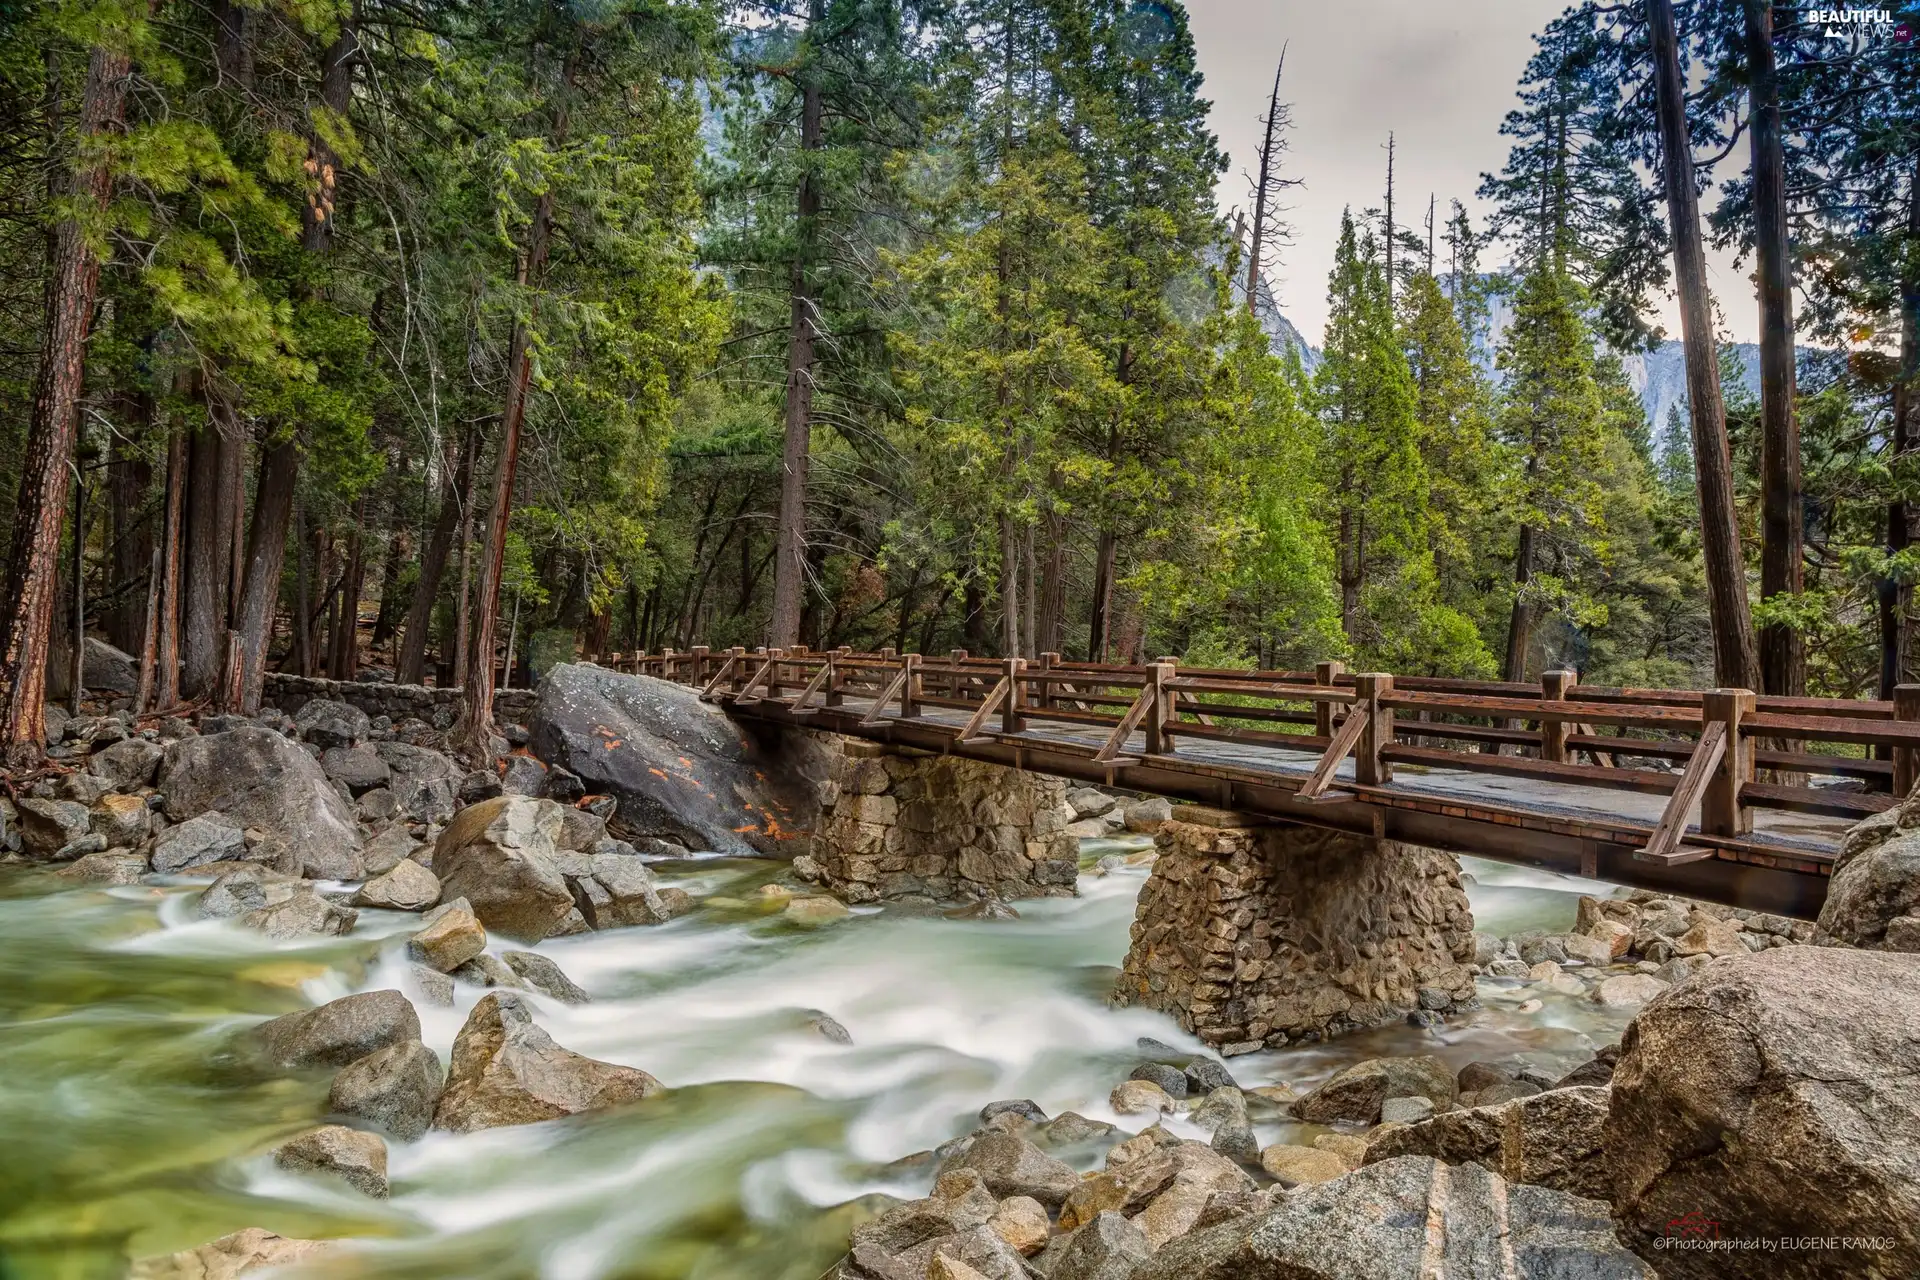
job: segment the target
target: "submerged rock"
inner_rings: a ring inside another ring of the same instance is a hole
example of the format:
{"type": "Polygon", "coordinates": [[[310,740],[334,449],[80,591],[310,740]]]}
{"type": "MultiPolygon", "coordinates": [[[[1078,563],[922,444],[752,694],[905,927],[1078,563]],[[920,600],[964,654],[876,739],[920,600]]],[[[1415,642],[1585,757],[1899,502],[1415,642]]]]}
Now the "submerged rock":
{"type": "Polygon", "coordinates": [[[403,1141],[417,1139],[431,1127],[434,1111],[444,1087],[439,1059],[418,1039],[398,1041],[350,1062],[335,1075],[327,1103],[331,1113],[372,1122],[403,1141]]]}
{"type": "Polygon", "coordinates": [[[1647,1006],[1628,1028],[1614,1073],[1605,1141],[1622,1236],[1646,1250],[1668,1237],[1671,1222],[1691,1214],[1723,1224],[1724,1232],[1779,1237],[1877,1237],[1884,1248],[1778,1250],[1769,1252],[1663,1250],[1658,1256],[1668,1280],[1710,1276],[1803,1277],[1920,1275],[1920,1096],[1912,1086],[1920,1052],[1920,957],[1823,947],[1788,947],[1716,962],[1647,1006]]]}
{"type": "Polygon", "coordinates": [[[269,1061],[283,1068],[342,1066],[393,1043],[421,1039],[421,1025],[413,1006],[400,991],[388,989],[350,995],[313,1008],[275,1018],[254,1028],[252,1034],[269,1061]]]}
{"type": "Polygon", "coordinates": [[[509,950],[502,953],[502,960],[528,986],[559,1001],[569,1004],[583,1004],[589,1001],[588,994],[568,977],[558,964],[546,956],[531,951],[509,950]]]}
{"type": "Polygon", "coordinates": [[[474,1008],[455,1041],[447,1085],[435,1113],[435,1127],[459,1131],[532,1123],[644,1099],[663,1089],[658,1080],[643,1071],[595,1060],[562,1048],[535,1023],[525,1001],[515,993],[495,991],[482,999],[474,1008]]]}
{"type": "Polygon", "coordinates": [[[260,1268],[291,1266],[314,1260],[335,1247],[334,1242],[287,1238],[259,1228],[244,1229],[194,1249],[135,1261],[130,1272],[130,1280],[230,1280],[260,1268]]]}
{"type": "Polygon", "coordinates": [[[296,1172],[320,1172],[340,1177],[356,1189],[374,1198],[385,1199],[390,1194],[387,1175],[388,1155],[386,1144],[378,1135],[337,1125],[326,1125],[291,1139],[273,1152],[277,1167],[296,1172]]]}

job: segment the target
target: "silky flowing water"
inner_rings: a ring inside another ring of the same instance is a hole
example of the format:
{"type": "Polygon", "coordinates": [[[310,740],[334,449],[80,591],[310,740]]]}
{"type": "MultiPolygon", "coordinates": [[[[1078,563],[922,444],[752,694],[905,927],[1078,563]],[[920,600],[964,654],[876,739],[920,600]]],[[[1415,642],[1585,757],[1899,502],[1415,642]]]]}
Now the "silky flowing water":
{"type": "MultiPolygon", "coordinates": [[[[659,865],[663,877],[704,899],[700,910],[670,924],[548,941],[540,947],[593,996],[578,1008],[531,995],[538,1019],[562,1046],[652,1072],[672,1090],[639,1106],[569,1120],[391,1145],[391,1200],[372,1202],[339,1183],[277,1171],[267,1151],[323,1115],[329,1072],[266,1078],[227,1049],[236,1032],[262,1019],[361,990],[396,987],[416,996],[427,1042],[444,1060],[480,989],[460,986],[455,1009],[428,1006],[411,986],[403,939],[416,917],[367,911],[349,938],[277,944],[232,922],[196,918],[197,886],[71,889],[41,872],[6,872],[0,896],[0,1278],[122,1276],[129,1258],[188,1248],[244,1227],[355,1241],[304,1274],[335,1276],[673,1280],[814,1280],[845,1247],[847,1229],[884,1194],[925,1195],[932,1164],[910,1158],[967,1131],[984,1102],[1017,1096],[1138,1130],[1144,1119],[1112,1115],[1106,1095],[1140,1060],[1140,1036],[1197,1050],[1166,1016],[1107,1007],[1145,869],[1092,874],[1094,859],[1147,847],[1134,838],[1084,842],[1080,898],[1021,902],[1019,920],[972,920],[898,908],[864,908],[831,927],[798,929],[755,890],[785,875],[781,864],[725,860],[659,865]],[[812,1025],[818,1011],[846,1026],[852,1045],[834,1043],[812,1025]]],[[[1511,983],[1482,981],[1483,1010],[1432,1030],[1403,1025],[1230,1062],[1243,1087],[1282,1082],[1303,1090],[1346,1063],[1386,1053],[1436,1052],[1453,1064],[1526,1055],[1549,1069],[1567,1069],[1619,1035],[1627,1015],[1511,983]]],[[[1571,927],[1577,895],[1604,886],[1466,859],[1478,928],[1497,933],[1571,927]]],[[[1256,1125],[1262,1142],[1309,1140],[1317,1129],[1276,1120],[1256,1125]]]]}

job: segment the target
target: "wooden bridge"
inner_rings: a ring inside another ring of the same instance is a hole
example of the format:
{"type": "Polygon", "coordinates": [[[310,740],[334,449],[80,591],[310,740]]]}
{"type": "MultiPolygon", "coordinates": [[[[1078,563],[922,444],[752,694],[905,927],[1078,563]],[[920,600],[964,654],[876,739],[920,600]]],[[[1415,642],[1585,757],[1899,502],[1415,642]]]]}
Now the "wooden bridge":
{"type": "Polygon", "coordinates": [[[945,753],[1181,800],[1809,918],[1817,914],[1846,827],[1896,804],[1920,773],[1920,685],[1899,687],[1892,702],[1756,696],[1747,690],[1676,691],[1578,685],[1572,672],[1546,672],[1538,686],[1348,672],[1332,661],[1309,672],[1185,669],[1172,660],[1137,666],[948,655],[708,649],[614,658],[614,667],[695,686],[735,715],[945,753]]]}

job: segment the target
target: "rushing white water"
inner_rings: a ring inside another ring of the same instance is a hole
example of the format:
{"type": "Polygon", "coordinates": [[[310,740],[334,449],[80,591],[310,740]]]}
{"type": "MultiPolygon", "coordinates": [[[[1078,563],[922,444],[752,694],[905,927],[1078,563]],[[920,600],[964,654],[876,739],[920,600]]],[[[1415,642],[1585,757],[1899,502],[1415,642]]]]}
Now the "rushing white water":
{"type": "MultiPolygon", "coordinates": [[[[1165,1016],[1106,1006],[1145,869],[1082,876],[1079,898],[1021,902],[1019,920],[965,920],[909,910],[865,908],[831,927],[797,929],[754,890],[784,873],[778,864],[716,861],[671,868],[666,877],[703,897],[702,909],[672,924],[553,940],[539,947],[594,997],[581,1007],[531,996],[540,1024],[569,1049],[651,1071],[672,1091],[639,1106],[547,1124],[392,1144],[390,1201],[371,1202],[339,1184],[277,1171],[267,1151],[323,1114],[327,1076],[263,1080],[229,1060],[222,1047],[235,1029],[268,1015],[362,990],[396,987],[416,995],[402,939],[415,917],[367,911],[349,939],[276,944],[230,922],[197,920],[192,889],[62,890],[22,884],[0,906],[0,1123],[13,1140],[0,1183],[0,1276],[112,1274],[115,1259],[183,1248],[246,1226],[355,1241],[315,1273],[342,1276],[812,1280],[844,1246],[847,1227],[869,1193],[924,1195],[932,1170],[923,1153],[967,1130],[984,1102],[1017,1096],[1137,1130],[1139,1118],[1112,1115],[1106,1095],[1140,1060],[1140,1036],[1198,1050],[1165,1016]],[[820,1012],[844,1025],[853,1043],[834,1043],[812,1024],[820,1012]]],[[[1406,1025],[1231,1062],[1240,1083],[1309,1086],[1343,1064],[1383,1053],[1436,1052],[1454,1063],[1527,1054],[1546,1066],[1567,1067],[1616,1036],[1625,1018],[1561,996],[1517,1013],[1537,991],[1483,984],[1484,1010],[1431,1031],[1406,1025]]],[[[1498,932],[1570,926],[1577,894],[1607,887],[1495,864],[1469,862],[1479,927],[1498,932]]],[[[445,1059],[462,1019],[484,991],[460,986],[453,1010],[417,1001],[427,1043],[445,1059]]],[[[1259,1127],[1262,1142],[1310,1136],[1311,1128],[1277,1121],[1259,1127]]],[[[1086,843],[1084,858],[1143,846],[1136,840],[1086,843]]]]}

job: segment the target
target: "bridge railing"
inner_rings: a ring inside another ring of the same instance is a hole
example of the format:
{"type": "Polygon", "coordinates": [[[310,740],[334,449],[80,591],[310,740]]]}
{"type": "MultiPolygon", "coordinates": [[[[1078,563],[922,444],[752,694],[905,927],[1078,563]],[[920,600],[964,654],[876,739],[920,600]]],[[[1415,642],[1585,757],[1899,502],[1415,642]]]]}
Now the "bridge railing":
{"type": "Polygon", "coordinates": [[[1920,686],[1901,686],[1892,702],[1767,697],[1740,690],[1684,691],[1580,685],[1572,672],[1548,671],[1537,685],[1347,672],[1338,662],[1320,662],[1312,672],[1182,668],[1172,660],[1136,665],[1084,663],[1045,653],[1037,661],[918,653],[696,648],[614,658],[613,666],[698,686],[709,697],[748,706],[770,700],[801,719],[857,701],[862,725],[920,719],[933,708],[967,713],[956,735],[963,744],[1000,741],[1026,733],[1033,722],[1094,732],[1049,740],[1049,748],[1114,768],[1178,756],[1180,739],[1290,748],[1319,756],[1294,795],[1307,803],[1347,800],[1392,783],[1394,766],[1449,769],[1667,796],[1663,818],[1646,839],[1642,857],[1668,864],[1696,860],[1751,836],[1755,810],[1774,809],[1855,820],[1885,809],[1911,790],[1920,772],[1920,686]],[[1807,775],[1839,776],[1871,789],[1812,786],[1807,775]],[[1340,767],[1351,758],[1351,782],[1336,781],[1340,767]],[[1697,805],[1698,830],[1686,827],[1697,805]]]}

